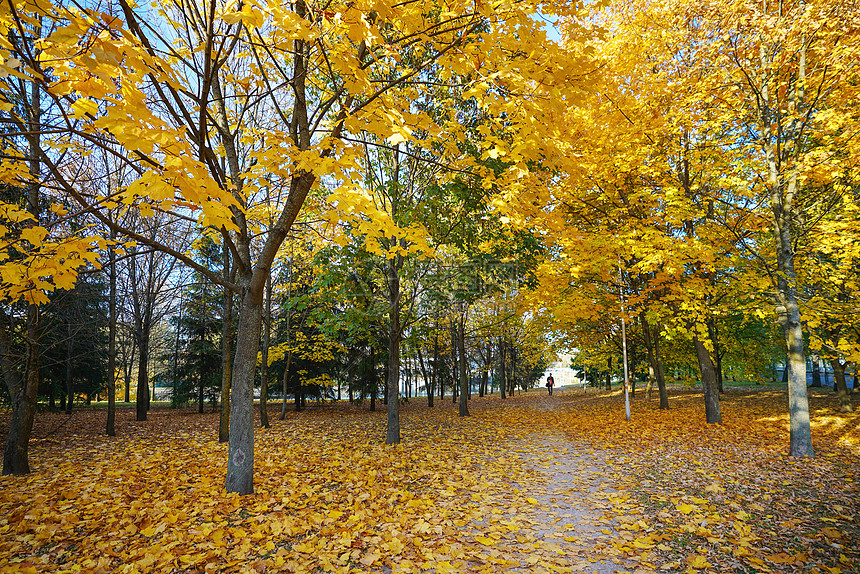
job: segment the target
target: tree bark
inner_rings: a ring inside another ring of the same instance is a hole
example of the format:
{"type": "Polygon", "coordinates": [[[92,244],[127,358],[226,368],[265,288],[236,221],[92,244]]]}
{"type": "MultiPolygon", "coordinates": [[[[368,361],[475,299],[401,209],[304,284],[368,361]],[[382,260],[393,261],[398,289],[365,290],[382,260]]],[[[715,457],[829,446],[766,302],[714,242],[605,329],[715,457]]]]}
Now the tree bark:
{"type": "Polygon", "coordinates": [[[606,391],[611,391],[611,380],[612,360],[611,356],[607,358],[606,384],[606,391]]]}
{"type": "Polygon", "coordinates": [[[660,399],[660,409],[669,409],[668,393],[666,384],[664,368],[662,361],[662,356],[660,350],[660,328],[656,325],[653,329],[653,334],[652,339],[654,348],[656,375],[660,399]]]}
{"type": "MultiPolygon", "coordinates": [[[[107,377],[108,405],[106,427],[106,434],[111,437],[116,435],[115,427],[116,371],[116,348],[117,298],[116,293],[117,289],[116,256],[113,244],[110,244],[108,252],[109,289],[108,338],[108,354],[107,377]]],[[[115,241],[117,233],[111,229],[110,236],[111,242],[115,241]]]]}
{"type": "Polygon", "coordinates": [[[465,311],[459,315],[457,326],[457,334],[458,350],[460,355],[459,366],[460,391],[459,404],[459,416],[462,417],[470,416],[468,407],[469,389],[469,380],[467,374],[467,370],[465,346],[465,311]]]}
{"type": "Polygon", "coordinates": [[[660,409],[668,409],[669,405],[662,363],[659,351],[659,330],[655,327],[653,331],[643,311],[640,315],[640,320],[643,332],[643,338],[648,356],[649,368],[649,379],[648,398],[650,401],[650,390],[652,381],[656,380],[660,398],[660,409]]]}
{"type": "MultiPolygon", "coordinates": [[[[21,475],[30,473],[28,454],[29,442],[32,431],[37,400],[41,347],[40,343],[41,327],[41,312],[38,305],[32,303],[27,309],[26,335],[25,342],[27,350],[23,381],[15,369],[12,357],[12,348],[10,336],[11,322],[0,309],[0,368],[3,372],[12,405],[12,412],[5,445],[2,475],[21,475]]],[[[24,105],[29,133],[27,134],[29,171],[33,178],[27,189],[28,210],[36,223],[40,222],[40,180],[41,166],[39,162],[41,118],[41,91],[37,82],[33,81],[29,86],[30,90],[29,98],[24,97],[24,105]]],[[[40,16],[38,22],[34,27],[33,38],[40,38],[42,30],[40,16]]]]}
{"type": "Polygon", "coordinates": [[[820,357],[817,353],[813,352],[811,355],[812,372],[812,376],[811,387],[818,388],[822,387],[821,373],[820,366],[821,361],[820,357]]]}
{"type": "Polygon", "coordinates": [[[123,356],[124,393],[124,403],[130,403],[130,391],[131,373],[133,368],[135,351],[136,351],[136,345],[131,342],[125,347],[128,350],[127,357],[124,351],[123,356]]]}
{"type": "Polygon", "coordinates": [[[148,384],[149,334],[149,326],[144,324],[142,333],[140,334],[138,346],[139,353],[138,358],[138,373],[136,399],[136,421],[146,421],[149,401],[148,384]]]}
{"type": "Polygon", "coordinates": [[[846,413],[853,411],[853,408],[847,386],[845,374],[845,367],[839,359],[835,357],[829,360],[834,372],[834,387],[836,388],[837,394],[840,400],[840,412],[846,413]]]}
{"type": "Polygon", "coordinates": [[[433,358],[431,380],[431,389],[428,393],[428,407],[434,407],[433,395],[435,394],[436,387],[439,382],[439,371],[438,366],[439,358],[438,335],[434,334],[433,358]]]}
{"type": "Polygon", "coordinates": [[[34,419],[38,384],[39,347],[38,342],[40,318],[40,311],[38,306],[31,304],[28,308],[27,325],[27,352],[23,379],[15,367],[10,334],[11,322],[5,313],[0,309],[0,366],[12,403],[12,413],[8,429],[4,453],[2,475],[22,475],[30,473],[28,452],[34,419]]]}
{"type": "Polygon", "coordinates": [[[268,351],[270,343],[271,329],[271,297],[272,293],[271,276],[267,280],[265,294],[265,304],[264,327],[261,372],[260,399],[260,412],[261,428],[270,428],[268,417],[267,410],[268,370],[268,351]]]}
{"type": "Polygon", "coordinates": [[[72,415],[72,410],[74,393],[73,386],[73,367],[72,363],[73,351],[73,337],[72,316],[67,317],[66,334],[66,347],[65,370],[65,383],[68,399],[66,403],[65,414],[72,415]]]}
{"type": "Polygon", "coordinates": [[[716,322],[713,318],[708,321],[708,328],[709,336],[714,348],[713,356],[715,372],[717,383],[718,393],[724,393],[723,382],[722,355],[719,340],[719,333],[716,322]]]}
{"type": "MultiPolygon", "coordinates": [[[[219,443],[229,442],[229,423],[231,414],[230,399],[232,380],[232,343],[233,293],[225,286],[223,290],[221,343],[222,349],[222,376],[220,398],[219,443]]],[[[231,277],[231,270],[230,255],[225,242],[222,255],[223,259],[222,275],[227,282],[231,277]]]]}
{"type": "Polygon", "coordinates": [[[500,384],[501,399],[506,399],[507,378],[506,363],[506,349],[505,344],[502,338],[499,338],[500,371],[501,385],[500,384]]]}
{"type": "Polygon", "coordinates": [[[388,260],[389,312],[389,344],[386,392],[387,396],[387,419],[386,444],[399,444],[401,440],[400,432],[399,401],[400,344],[401,337],[400,310],[400,280],[398,270],[398,261],[402,256],[397,256],[388,260]]]}
{"type": "Polygon", "coordinates": [[[509,394],[513,397],[515,393],[517,385],[517,372],[516,368],[517,364],[517,349],[515,345],[512,345],[510,350],[511,364],[511,369],[510,367],[511,375],[510,374],[511,382],[511,386],[509,390],[509,394]]]}
{"type": "Polygon", "coordinates": [[[693,339],[701,375],[704,394],[706,417],[707,424],[718,424],[722,423],[719,399],[719,394],[714,363],[710,352],[698,336],[694,336],[693,339]]]}
{"type": "Polygon", "coordinates": [[[262,310],[262,288],[268,275],[268,266],[262,270],[258,268],[253,275],[241,276],[242,290],[231,393],[231,410],[229,428],[228,464],[226,482],[227,491],[244,495],[253,493],[254,444],[253,401],[254,376],[258,352],[262,310]]]}

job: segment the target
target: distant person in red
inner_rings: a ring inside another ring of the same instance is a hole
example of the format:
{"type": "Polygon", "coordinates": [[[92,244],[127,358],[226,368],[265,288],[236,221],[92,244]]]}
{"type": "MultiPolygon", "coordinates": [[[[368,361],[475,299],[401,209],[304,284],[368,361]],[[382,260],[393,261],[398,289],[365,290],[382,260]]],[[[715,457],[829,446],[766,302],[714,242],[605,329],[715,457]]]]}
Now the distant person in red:
{"type": "Polygon", "coordinates": [[[553,391],[554,381],[552,374],[550,374],[547,379],[546,386],[548,390],[549,395],[552,395],[553,391]]]}

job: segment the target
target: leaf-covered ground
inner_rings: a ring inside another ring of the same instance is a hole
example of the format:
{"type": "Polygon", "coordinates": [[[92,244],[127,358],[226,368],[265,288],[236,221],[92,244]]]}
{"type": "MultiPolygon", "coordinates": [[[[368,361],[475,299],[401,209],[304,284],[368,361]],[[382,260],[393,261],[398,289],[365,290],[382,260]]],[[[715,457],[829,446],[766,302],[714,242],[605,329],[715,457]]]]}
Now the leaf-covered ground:
{"type": "Polygon", "coordinates": [[[836,399],[825,393],[813,395],[815,459],[787,458],[788,431],[785,394],[774,391],[727,392],[722,400],[723,425],[705,425],[701,394],[679,391],[671,394],[671,410],[662,412],[640,395],[633,402],[633,420],[626,422],[620,395],[558,389],[552,398],[539,390],[507,399],[472,399],[471,417],[460,419],[449,400],[429,410],[422,398],[402,407],[403,445],[383,446],[385,411],[372,413],[342,403],[316,406],[257,431],[255,496],[243,497],[224,494],[225,446],[217,443],[217,415],[159,410],[145,423],[134,422],[130,411],[120,412],[117,438],[102,437],[103,411],[38,415],[31,452],[31,476],[0,478],[0,572],[596,572],[857,572],[860,561],[860,414],[838,414],[836,399]]]}

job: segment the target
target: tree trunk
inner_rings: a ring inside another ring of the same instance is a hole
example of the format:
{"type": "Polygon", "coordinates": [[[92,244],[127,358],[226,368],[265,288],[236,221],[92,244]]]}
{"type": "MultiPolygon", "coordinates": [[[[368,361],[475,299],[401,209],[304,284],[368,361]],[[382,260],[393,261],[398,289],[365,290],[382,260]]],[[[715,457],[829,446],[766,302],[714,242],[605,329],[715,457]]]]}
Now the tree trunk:
{"type": "Polygon", "coordinates": [[[130,352],[123,354],[124,396],[124,403],[130,403],[130,391],[131,373],[133,368],[136,345],[131,342],[124,348],[130,352]]]}
{"type": "Polygon", "coordinates": [[[806,379],[806,362],[803,350],[803,336],[799,310],[795,296],[789,300],[789,306],[783,308],[780,321],[785,335],[788,352],[788,368],[789,372],[788,383],[790,426],[790,456],[814,456],[811,435],[811,427],[808,402],[806,379]]]}
{"type": "MultiPolygon", "coordinates": [[[[233,294],[226,286],[223,291],[222,310],[222,330],[221,335],[222,357],[222,376],[220,398],[219,443],[229,442],[229,424],[231,413],[231,403],[230,398],[233,373],[232,372],[232,346],[233,294]]],[[[229,251],[224,245],[223,250],[223,263],[222,274],[226,282],[231,276],[231,268],[229,251]]]]}
{"type": "Polygon", "coordinates": [[[33,426],[38,388],[40,311],[38,306],[30,305],[27,312],[27,352],[23,380],[15,366],[15,359],[12,354],[12,347],[10,335],[11,323],[5,313],[0,309],[0,366],[11,399],[12,413],[8,428],[4,454],[2,475],[21,475],[30,473],[28,454],[29,442],[33,426]]]}
{"type": "Polygon", "coordinates": [[[438,341],[438,335],[434,335],[434,377],[439,387],[439,396],[440,402],[445,400],[444,399],[445,379],[439,366],[440,359],[440,355],[438,341]]]}
{"type": "Polygon", "coordinates": [[[465,347],[465,312],[460,315],[457,326],[457,334],[458,350],[460,355],[459,366],[460,391],[459,404],[459,416],[462,417],[470,416],[468,408],[469,388],[470,386],[467,374],[467,365],[465,347]]]}
{"type": "Polygon", "coordinates": [[[811,384],[810,386],[816,388],[821,388],[822,386],[820,367],[821,360],[819,355],[816,353],[812,353],[811,356],[812,371],[811,384]]]}
{"type": "Polygon", "coordinates": [[[65,380],[66,392],[68,399],[66,403],[65,414],[72,415],[72,410],[74,393],[73,386],[73,367],[72,363],[73,351],[73,338],[72,317],[67,317],[67,331],[65,369],[65,380]]]}
{"type": "Polygon", "coordinates": [[[265,311],[261,370],[260,401],[260,412],[261,428],[270,428],[268,417],[267,410],[268,370],[268,351],[270,343],[271,331],[271,298],[272,294],[271,277],[269,277],[266,284],[265,299],[265,311]]]}
{"type": "MultiPolygon", "coordinates": [[[[149,359],[149,348],[150,326],[146,316],[144,318],[137,333],[138,349],[139,354],[138,363],[138,374],[136,398],[136,421],[146,421],[149,407],[148,365],[149,359]]],[[[145,315],[149,314],[144,311],[145,315]]]]}
{"type": "Polygon", "coordinates": [[[769,83],[771,69],[767,47],[762,39],[759,65],[761,72],[753,81],[753,89],[759,91],[756,97],[761,145],[764,152],[776,255],[776,271],[770,275],[774,278],[776,312],[785,337],[789,372],[788,384],[790,431],[789,456],[814,456],[806,382],[806,363],[803,346],[803,335],[799,304],[794,245],[796,240],[795,222],[799,219],[795,200],[800,184],[798,180],[802,142],[794,141],[789,145],[787,140],[804,134],[799,118],[805,116],[801,109],[805,97],[806,63],[805,47],[797,55],[797,68],[783,94],[790,104],[788,123],[775,132],[772,126],[778,121],[780,92],[771,90],[769,83]]]}
{"type": "Polygon", "coordinates": [[[719,342],[719,334],[715,319],[708,320],[708,328],[709,336],[714,348],[713,356],[718,392],[720,393],[724,393],[723,382],[722,357],[721,348],[719,342]]]}
{"type": "MultiPolygon", "coordinates": [[[[284,374],[282,380],[282,387],[283,397],[279,419],[280,420],[285,420],[287,408],[288,385],[291,365],[292,351],[288,351],[285,360],[284,374]]],[[[353,389],[350,386],[350,395],[353,389]]]]}
{"type": "Polygon", "coordinates": [[[500,337],[499,342],[500,368],[500,376],[501,380],[500,391],[502,400],[506,399],[507,380],[506,361],[506,349],[504,341],[500,337]]]}
{"type": "Polygon", "coordinates": [[[260,268],[251,276],[242,277],[242,291],[231,394],[231,409],[229,429],[228,465],[226,481],[227,492],[235,492],[242,495],[253,493],[254,441],[253,408],[253,398],[254,378],[260,334],[262,307],[262,294],[268,270],[267,266],[264,273],[260,268]]]}
{"type": "Polygon", "coordinates": [[[205,383],[203,371],[201,370],[198,374],[198,414],[204,414],[204,387],[205,383]]]}
{"type": "Polygon", "coordinates": [[[178,365],[181,329],[183,310],[183,302],[180,300],[178,319],[176,326],[176,334],[174,342],[173,361],[172,388],[171,404],[173,408],[179,408],[179,403],[178,399],[179,395],[178,390],[179,384],[178,365]]]}
{"type": "Polygon", "coordinates": [[[428,394],[428,407],[433,407],[433,395],[435,394],[436,386],[438,383],[438,363],[439,359],[438,336],[434,335],[434,340],[433,359],[431,379],[431,388],[428,394]]]}
{"type": "Polygon", "coordinates": [[[718,424],[722,423],[720,410],[719,395],[714,364],[711,354],[704,343],[700,340],[698,336],[694,336],[693,340],[695,347],[703,385],[706,416],[706,422],[709,424],[718,424]]]}
{"type": "Polygon", "coordinates": [[[646,389],[646,400],[651,401],[652,388],[656,377],[656,372],[654,348],[651,337],[650,326],[645,315],[644,310],[639,315],[643,336],[643,342],[645,346],[647,355],[649,369],[648,382],[646,389]]]}
{"type": "Polygon", "coordinates": [[[398,263],[403,257],[397,256],[388,260],[389,308],[389,340],[387,378],[387,419],[386,444],[399,444],[401,440],[400,431],[399,406],[399,387],[401,327],[400,320],[400,282],[398,270],[398,263]]]}
{"type": "Polygon", "coordinates": [[[428,407],[433,408],[433,397],[435,389],[430,377],[426,362],[425,361],[420,346],[416,346],[416,351],[421,375],[425,385],[425,390],[428,400],[428,407]]]}
{"type": "MultiPolygon", "coordinates": [[[[40,356],[41,315],[39,305],[30,304],[27,309],[26,357],[23,382],[14,365],[10,335],[11,323],[0,307],[0,363],[11,401],[12,413],[8,428],[4,454],[2,474],[24,475],[30,472],[28,456],[29,440],[32,432],[38,391],[40,356]]],[[[30,100],[24,103],[29,131],[27,135],[29,171],[34,178],[28,187],[27,199],[28,209],[36,223],[40,222],[40,163],[39,159],[41,119],[41,94],[37,82],[30,84],[30,100]]],[[[41,16],[39,22],[34,28],[33,37],[41,37],[41,16]]]]}
{"type": "Polygon", "coordinates": [[[836,388],[838,396],[840,400],[840,412],[846,413],[853,411],[853,408],[848,391],[844,366],[838,358],[834,357],[829,361],[833,369],[834,375],[834,387],[836,388]]]}
{"type": "Polygon", "coordinates": [[[488,388],[489,382],[489,375],[491,367],[493,361],[492,352],[493,347],[491,342],[487,342],[484,369],[482,373],[479,396],[482,397],[491,392],[488,388]]]}
{"type": "MultiPolygon", "coordinates": [[[[108,402],[106,429],[106,434],[111,437],[116,435],[115,427],[116,375],[117,297],[117,283],[115,246],[111,244],[108,251],[109,287],[108,348],[107,382],[108,402]]],[[[111,229],[110,238],[112,242],[116,240],[116,232],[111,229]]]]}
{"type": "Polygon", "coordinates": [[[510,350],[511,364],[510,372],[511,372],[510,379],[511,377],[511,386],[509,390],[510,396],[514,396],[517,385],[517,372],[516,368],[517,364],[517,350],[516,346],[512,345],[510,350]]]}
{"type": "Polygon", "coordinates": [[[606,391],[611,391],[611,380],[612,360],[611,356],[607,358],[606,384],[606,391]]]}
{"type": "Polygon", "coordinates": [[[660,330],[658,326],[655,326],[652,333],[652,340],[654,348],[656,375],[660,399],[660,404],[659,408],[664,410],[669,408],[668,394],[660,349],[660,330]]]}
{"type": "Polygon", "coordinates": [[[370,412],[376,412],[376,401],[378,390],[378,370],[372,344],[369,348],[369,359],[371,363],[371,369],[372,383],[370,391],[370,412]]]}

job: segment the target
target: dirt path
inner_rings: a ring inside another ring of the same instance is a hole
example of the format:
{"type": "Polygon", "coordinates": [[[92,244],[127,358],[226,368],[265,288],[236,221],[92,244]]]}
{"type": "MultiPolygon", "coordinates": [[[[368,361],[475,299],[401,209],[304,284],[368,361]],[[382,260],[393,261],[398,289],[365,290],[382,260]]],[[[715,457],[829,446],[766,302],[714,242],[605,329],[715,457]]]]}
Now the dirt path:
{"type": "MultiPolygon", "coordinates": [[[[526,516],[529,526],[525,531],[531,553],[526,559],[528,566],[511,569],[516,572],[567,571],[606,574],[637,571],[637,564],[624,560],[618,546],[624,529],[635,523],[635,515],[629,513],[634,507],[627,502],[627,494],[618,488],[618,476],[605,459],[610,453],[597,451],[590,445],[576,442],[559,430],[549,430],[546,434],[525,436],[516,450],[526,467],[534,470],[535,484],[520,485],[534,502],[526,516]]],[[[575,391],[556,389],[554,396],[546,396],[535,405],[537,416],[557,412],[570,403],[560,400],[564,395],[575,391]]],[[[652,571],[640,568],[639,572],[652,571]]]]}

